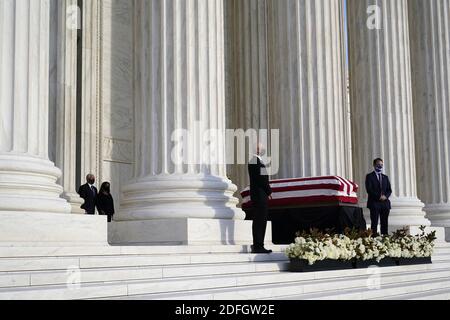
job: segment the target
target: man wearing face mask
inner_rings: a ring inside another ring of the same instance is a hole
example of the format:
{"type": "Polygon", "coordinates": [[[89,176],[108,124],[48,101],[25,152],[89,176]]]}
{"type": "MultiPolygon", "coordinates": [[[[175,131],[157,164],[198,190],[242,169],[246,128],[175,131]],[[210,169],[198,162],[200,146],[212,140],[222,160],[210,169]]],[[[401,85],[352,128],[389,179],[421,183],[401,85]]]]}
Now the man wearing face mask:
{"type": "Polygon", "coordinates": [[[388,176],[383,174],[383,159],[378,158],[373,161],[374,171],[366,176],[365,184],[368,195],[368,201],[367,206],[370,210],[371,228],[374,234],[377,233],[378,225],[378,220],[380,220],[381,228],[381,235],[388,235],[388,219],[391,207],[391,204],[389,199],[392,193],[391,185],[388,176]]]}
{"type": "Polygon", "coordinates": [[[84,202],[82,206],[81,204],[81,209],[84,209],[86,214],[95,214],[95,200],[98,193],[97,190],[98,189],[94,186],[95,182],[95,176],[92,174],[88,174],[86,177],[86,184],[82,185],[79,189],[78,192],[79,196],[84,199],[84,202]]]}
{"type": "Polygon", "coordinates": [[[261,157],[266,153],[263,145],[259,143],[256,149],[256,153],[251,161],[249,162],[248,169],[250,180],[250,195],[253,206],[254,213],[252,229],[253,237],[252,253],[261,253],[268,254],[273,251],[264,248],[264,241],[268,217],[268,199],[271,198],[272,191],[269,182],[268,173],[267,175],[266,168],[261,157]]]}

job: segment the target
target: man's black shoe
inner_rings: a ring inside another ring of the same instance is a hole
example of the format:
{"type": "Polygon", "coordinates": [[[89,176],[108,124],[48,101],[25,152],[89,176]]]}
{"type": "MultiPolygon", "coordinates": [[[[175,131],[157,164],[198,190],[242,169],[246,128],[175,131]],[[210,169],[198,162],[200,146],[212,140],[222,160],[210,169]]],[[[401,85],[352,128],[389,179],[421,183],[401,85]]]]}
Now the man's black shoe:
{"type": "Polygon", "coordinates": [[[272,253],[272,250],[265,249],[264,247],[256,247],[252,246],[252,253],[257,254],[268,254],[272,253]]]}

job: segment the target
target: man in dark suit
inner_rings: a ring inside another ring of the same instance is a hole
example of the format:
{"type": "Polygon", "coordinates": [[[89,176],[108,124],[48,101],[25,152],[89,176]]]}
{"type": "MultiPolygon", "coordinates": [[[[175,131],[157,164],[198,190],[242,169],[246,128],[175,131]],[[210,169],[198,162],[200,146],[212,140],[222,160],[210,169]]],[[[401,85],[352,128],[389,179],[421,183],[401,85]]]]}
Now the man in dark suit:
{"type": "Polygon", "coordinates": [[[84,202],[82,206],[81,204],[81,208],[84,209],[86,214],[95,214],[95,200],[98,193],[97,189],[94,185],[95,181],[95,176],[92,174],[88,174],[86,177],[86,184],[83,185],[79,187],[78,193],[80,197],[84,199],[84,202]]]}
{"type": "Polygon", "coordinates": [[[383,159],[378,158],[373,161],[374,171],[366,176],[365,184],[368,195],[367,207],[370,209],[371,227],[373,234],[377,233],[378,224],[378,220],[380,220],[381,228],[381,235],[388,235],[388,219],[391,207],[391,204],[389,199],[392,193],[391,185],[388,176],[383,174],[383,159]]]}
{"type": "Polygon", "coordinates": [[[250,195],[253,206],[253,210],[254,214],[252,227],[253,239],[252,253],[271,253],[272,251],[264,248],[264,241],[268,216],[268,199],[271,198],[272,191],[269,182],[269,178],[266,172],[266,168],[261,157],[265,152],[262,144],[258,144],[256,154],[250,162],[249,161],[248,169],[250,180],[250,195]]]}

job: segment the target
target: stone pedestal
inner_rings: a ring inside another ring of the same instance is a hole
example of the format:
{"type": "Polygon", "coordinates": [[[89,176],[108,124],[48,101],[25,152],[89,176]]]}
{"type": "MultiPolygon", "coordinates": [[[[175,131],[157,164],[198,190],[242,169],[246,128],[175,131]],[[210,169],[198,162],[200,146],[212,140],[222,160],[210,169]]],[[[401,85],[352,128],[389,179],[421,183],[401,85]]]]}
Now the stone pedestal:
{"type": "Polygon", "coordinates": [[[352,110],[353,148],[353,161],[355,181],[361,186],[360,196],[361,204],[365,206],[367,195],[364,187],[366,174],[373,171],[372,160],[378,157],[383,157],[387,174],[391,181],[393,192],[391,200],[392,206],[389,225],[397,227],[408,226],[430,225],[430,221],[425,218],[424,205],[417,197],[416,168],[413,123],[413,110],[412,101],[410,52],[407,0],[386,0],[378,1],[381,22],[380,29],[370,29],[367,23],[369,16],[366,9],[374,3],[368,0],[348,0],[350,79],[350,89],[352,110]]]}
{"type": "MultiPolygon", "coordinates": [[[[248,221],[223,219],[172,218],[174,219],[160,219],[125,221],[119,221],[113,222],[110,226],[109,236],[112,243],[129,244],[137,245],[142,244],[165,245],[223,245],[246,244],[252,244],[252,221],[248,221]]],[[[271,244],[272,238],[271,224],[268,223],[265,240],[266,244],[271,244]]]]}
{"type": "MultiPolygon", "coordinates": [[[[166,1],[161,0],[147,1],[137,0],[135,4],[135,151],[135,178],[122,189],[123,197],[117,217],[117,228],[112,242],[177,243],[208,243],[220,240],[219,219],[226,220],[232,226],[244,218],[244,212],[236,207],[238,201],[233,195],[237,187],[226,177],[225,156],[225,91],[223,1],[210,0],[166,1]],[[217,235],[196,233],[195,219],[204,219],[205,228],[217,231],[217,235]],[[175,149],[180,142],[183,147],[184,154],[175,149]],[[188,230],[179,234],[180,227],[188,230]]],[[[251,236],[251,227],[244,232],[251,236]]]]}
{"type": "Polygon", "coordinates": [[[425,204],[425,210],[433,225],[446,227],[450,227],[450,51],[449,47],[450,31],[450,0],[409,0],[408,0],[410,29],[413,90],[414,120],[417,167],[418,195],[425,204]]]}
{"type": "Polygon", "coordinates": [[[0,214],[0,245],[27,246],[51,246],[55,247],[68,246],[103,246],[108,244],[107,231],[107,220],[106,216],[94,216],[52,213],[39,213],[31,212],[23,213],[2,211],[0,214]]]}

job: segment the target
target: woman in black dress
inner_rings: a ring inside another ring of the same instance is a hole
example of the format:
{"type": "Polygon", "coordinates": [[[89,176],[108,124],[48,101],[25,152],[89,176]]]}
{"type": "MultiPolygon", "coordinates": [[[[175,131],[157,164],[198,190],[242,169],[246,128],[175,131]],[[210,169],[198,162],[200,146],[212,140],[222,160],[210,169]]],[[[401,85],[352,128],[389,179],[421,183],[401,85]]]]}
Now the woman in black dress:
{"type": "Polygon", "coordinates": [[[108,182],[104,182],[101,186],[100,190],[96,198],[96,206],[98,211],[100,215],[107,215],[108,217],[108,222],[111,222],[114,214],[115,213],[114,208],[114,203],[113,198],[110,192],[110,183],[108,182]]]}

